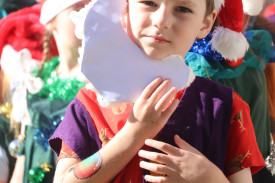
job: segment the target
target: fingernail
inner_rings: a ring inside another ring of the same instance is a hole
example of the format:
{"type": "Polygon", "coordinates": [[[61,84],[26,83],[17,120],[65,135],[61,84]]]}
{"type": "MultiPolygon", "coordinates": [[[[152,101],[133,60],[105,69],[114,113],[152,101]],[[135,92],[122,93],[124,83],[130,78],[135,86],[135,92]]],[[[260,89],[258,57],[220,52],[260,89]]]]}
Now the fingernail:
{"type": "Polygon", "coordinates": [[[150,139],[146,139],[145,142],[146,146],[147,145],[150,143],[150,139]]]}
{"type": "Polygon", "coordinates": [[[144,154],[144,150],[140,150],[138,153],[139,156],[142,156],[144,154]]]}
{"type": "Polygon", "coordinates": [[[142,167],[143,167],[144,163],[143,161],[140,161],[139,166],[142,167]]]}

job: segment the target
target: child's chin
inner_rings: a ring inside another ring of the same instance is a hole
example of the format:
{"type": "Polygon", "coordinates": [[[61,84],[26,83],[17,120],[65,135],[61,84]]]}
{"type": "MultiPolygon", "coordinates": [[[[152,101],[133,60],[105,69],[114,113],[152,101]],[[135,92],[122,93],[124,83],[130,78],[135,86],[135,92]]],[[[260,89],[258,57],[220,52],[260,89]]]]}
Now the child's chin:
{"type": "Polygon", "coordinates": [[[145,53],[148,57],[154,60],[162,60],[167,56],[165,56],[161,54],[155,54],[149,53],[145,53]]]}

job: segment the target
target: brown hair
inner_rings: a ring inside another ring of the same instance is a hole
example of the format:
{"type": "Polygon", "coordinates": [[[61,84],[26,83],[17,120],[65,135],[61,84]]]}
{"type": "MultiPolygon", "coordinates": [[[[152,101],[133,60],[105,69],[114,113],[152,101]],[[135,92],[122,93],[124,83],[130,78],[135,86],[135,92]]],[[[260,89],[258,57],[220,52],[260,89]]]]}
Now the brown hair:
{"type": "Polygon", "coordinates": [[[43,41],[43,57],[41,61],[41,65],[40,69],[38,73],[38,75],[42,72],[44,67],[44,63],[47,61],[50,56],[51,45],[52,33],[52,32],[46,29],[43,41]]]}
{"type": "Polygon", "coordinates": [[[8,140],[16,139],[18,136],[20,132],[20,123],[15,122],[15,121],[11,116],[12,105],[11,100],[10,80],[10,79],[6,73],[2,70],[0,70],[0,106],[5,108],[5,111],[1,111],[1,113],[4,117],[8,119],[10,123],[9,131],[7,131],[8,137],[12,139],[10,139],[8,140]]]}
{"type": "Polygon", "coordinates": [[[3,80],[4,74],[3,76],[3,72],[0,68],[0,105],[5,102],[3,102],[4,100],[4,89],[3,85],[4,79],[3,80]]]}
{"type": "Polygon", "coordinates": [[[9,97],[10,91],[10,82],[8,77],[4,72],[3,70],[0,70],[0,95],[1,93],[0,100],[0,105],[10,101],[10,95],[9,97]]]}
{"type": "Polygon", "coordinates": [[[205,0],[206,2],[206,11],[205,16],[207,16],[211,13],[213,12],[214,8],[214,0],[205,0]]]}

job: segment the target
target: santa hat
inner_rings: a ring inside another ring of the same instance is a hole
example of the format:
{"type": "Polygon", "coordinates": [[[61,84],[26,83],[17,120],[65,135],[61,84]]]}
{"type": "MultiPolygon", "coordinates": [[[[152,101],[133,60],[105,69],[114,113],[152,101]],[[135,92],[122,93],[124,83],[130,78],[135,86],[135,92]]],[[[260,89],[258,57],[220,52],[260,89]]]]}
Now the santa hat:
{"type": "Polygon", "coordinates": [[[263,0],[225,0],[223,1],[219,0],[215,0],[215,7],[218,11],[219,9],[218,16],[222,26],[216,28],[213,34],[213,37],[211,41],[212,45],[212,49],[215,50],[223,56],[226,60],[227,64],[233,67],[239,66],[243,59],[243,58],[249,47],[248,41],[242,33],[243,25],[243,19],[244,13],[250,15],[257,15],[262,10],[263,4],[263,0]]]}
{"type": "MultiPolygon", "coordinates": [[[[244,13],[249,15],[251,16],[255,16],[257,15],[262,11],[264,3],[264,0],[242,0],[243,8],[244,13]]],[[[217,9],[219,12],[221,8],[224,4],[225,3],[224,0],[216,0],[214,1],[215,9],[217,9]]]]}
{"type": "MultiPolygon", "coordinates": [[[[15,51],[19,52],[20,50],[27,49],[31,54],[32,58],[38,61],[41,61],[43,57],[43,40],[45,32],[45,28],[39,21],[40,14],[41,8],[41,4],[36,4],[36,5],[19,10],[10,14],[4,18],[0,20],[0,60],[2,56],[3,49],[6,45],[10,45],[15,51]]],[[[53,46],[51,47],[50,54],[52,56],[58,55],[57,48],[53,41],[53,46]]]]}
{"type": "Polygon", "coordinates": [[[45,25],[51,20],[58,14],[69,7],[75,4],[76,3],[83,1],[81,0],[47,0],[45,1],[44,1],[41,12],[40,22],[44,25],[45,25]]]}
{"type": "Polygon", "coordinates": [[[243,4],[243,9],[245,14],[252,16],[256,16],[262,11],[264,3],[264,0],[242,0],[243,4]]]}

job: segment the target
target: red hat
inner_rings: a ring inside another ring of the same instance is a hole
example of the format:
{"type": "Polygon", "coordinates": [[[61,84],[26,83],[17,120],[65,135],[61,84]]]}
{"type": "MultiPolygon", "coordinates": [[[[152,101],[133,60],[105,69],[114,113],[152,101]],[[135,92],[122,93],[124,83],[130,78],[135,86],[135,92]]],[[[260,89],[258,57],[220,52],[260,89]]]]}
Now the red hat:
{"type": "MultiPolygon", "coordinates": [[[[19,51],[25,48],[29,50],[31,54],[33,59],[41,61],[43,57],[43,40],[45,32],[45,28],[39,21],[41,9],[41,4],[36,4],[36,5],[19,10],[10,14],[4,18],[0,20],[0,59],[1,57],[4,46],[8,44],[12,46],[14,50],[19,51]]],[[[58,55],[57,47],[53,46],[50,52],[52,56],[58,55]]]]}
{"type": "Polygon", "coordinates": [[[219,4],[221,4],[221,8],[217,7],[215,8],[219,11],[218,16],[222,26],[215,29],[212,40],[211,41],[212,45],[212,49],[216,50],[218,52],[225,58],[228,65],[234,67],[239,66],[242,62],[243,58],[249,47],[248,41],[242,33],[243,25],[243,17],[245,13],[251,16],[254,16],[260,13],[261,9],[262,11],[264,0],[224,0],[224,3],[219,0],[219,4]]]}
{"type": "Polygon", "coordinates": [[[249,47],[249,45],[245,37],[242,33],[243,23],[243,17],[244,13],[242,0],[225,0],[218,14],[218,16],[222,26],[216,28],[213,34],[213,37],[211,41],[212,45],[212,49],[216,50],[218,52],[227,60],[230,65],[231,61],[233,64],[237,62],[240,63],[249,47]]]}

